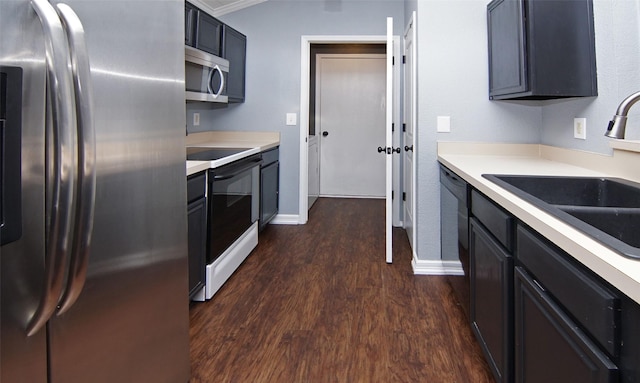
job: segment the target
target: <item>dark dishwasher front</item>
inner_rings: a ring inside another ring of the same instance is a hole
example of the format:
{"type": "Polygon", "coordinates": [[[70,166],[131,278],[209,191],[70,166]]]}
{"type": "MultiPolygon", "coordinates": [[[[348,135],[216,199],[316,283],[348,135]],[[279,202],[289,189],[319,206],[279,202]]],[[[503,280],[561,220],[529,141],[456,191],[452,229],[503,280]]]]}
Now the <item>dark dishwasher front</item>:
{"type": "Polygon", "coordinates": [[[443,261],[460,261],[464,274],[463,276],[451,275],[447,278],[459,303],[463,309],[465,315],[469,318],[470,295],[469,290],[469,239],[468,228],[469,206],[469,186],[462,178],[444,166],[440,164],[441,202],[441,257],[443,261]]]}

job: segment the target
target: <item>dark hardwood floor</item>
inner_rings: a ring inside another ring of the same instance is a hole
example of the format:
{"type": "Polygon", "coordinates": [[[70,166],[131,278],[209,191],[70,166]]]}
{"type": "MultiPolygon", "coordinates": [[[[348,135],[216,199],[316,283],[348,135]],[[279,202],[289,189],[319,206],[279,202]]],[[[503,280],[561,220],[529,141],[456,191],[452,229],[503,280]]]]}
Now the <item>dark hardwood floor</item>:
{"type": "Polygon", "coordinates": [[[296,382],[324,383],[329,382],[493,382],[491,374],[460,307],[456,305],[452,290],[445,277],[412,275],[411,253],[404,229],[394,229],[394,263],[386,264],[384,258],[384,201],[367,199],[320,199],[311,210],[309,224],[298,226],[269,225],[260,235],[260,244],[210,302],[192,304],[190,309],[191,363],[192,383],[203,382],[296,382]]]}

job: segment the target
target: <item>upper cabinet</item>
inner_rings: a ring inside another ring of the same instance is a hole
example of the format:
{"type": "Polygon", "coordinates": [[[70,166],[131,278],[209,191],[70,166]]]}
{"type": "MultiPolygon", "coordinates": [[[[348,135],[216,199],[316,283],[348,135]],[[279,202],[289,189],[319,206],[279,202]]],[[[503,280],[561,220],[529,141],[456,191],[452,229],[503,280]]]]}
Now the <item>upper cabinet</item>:
{"type": "Polygon", "coordinates": [[[245,79],[246,57],[246,47],[247,41],[246,36],[225,24],[223,30],[222,57],[229,61],[229,71],[227,79],[227,94],[229,102],[244,102],[245,98],[245,79]]]}
{"type": "Polygon", "coordinates": [[[539,100],[572,97],[597,96],[597,87],[593,11],[592,0],[551,1],[547,0],[494,0],[487,5],[489,62],[489,99],[504,99],[539,100]]]}
{"type": "Polygon", "coordinates": [[[245,35],[218,20],[189,2],[185,2],[185,44],[227,60],[229,64],[228,72],[224,73],[225,81],[223,94],[227,97],[228,102],[245,102],[245,83],[246,51],[247,39],[245,35]]]}

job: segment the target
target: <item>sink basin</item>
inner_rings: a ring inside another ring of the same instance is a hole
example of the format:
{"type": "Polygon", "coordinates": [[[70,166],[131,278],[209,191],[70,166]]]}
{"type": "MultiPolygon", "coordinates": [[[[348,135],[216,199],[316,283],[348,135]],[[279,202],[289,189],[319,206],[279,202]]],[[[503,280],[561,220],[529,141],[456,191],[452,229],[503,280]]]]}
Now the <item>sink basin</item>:
{"type": "Polygon", "coordinates": [[[531,195],[545,202],[555,205],[591,206],[608,207],[627,207],[640,208],[640,185],[629,181],[613,178],[567,177],[535,176],[517,176],[494,175],[485,177],[513,192],[512,188],[505,187],[505,184],[531,195]],[[503,182],[496,182],[495,179],[503,182]]]}
{"type": "Polygon", "coordinates": [[[485,174],[484,177],[530,203],[590,236],[596,240],[627,257],[640,259],[640,199],[640,184],[616,178],[579,177],[528,176],[516,175],[491,175],[485,174]]]}
{"type": "MultiPolygon", "coordinates": [[[[640,226],[640,211],[637,209],[623,209],[564,207],[560,207],[561,210],[581,221],[630,246],[634,248],[640,249],[640,237],[637,230],[640,226]]],[[[598,237],[597,232],[594,236],[598,237]]]]}

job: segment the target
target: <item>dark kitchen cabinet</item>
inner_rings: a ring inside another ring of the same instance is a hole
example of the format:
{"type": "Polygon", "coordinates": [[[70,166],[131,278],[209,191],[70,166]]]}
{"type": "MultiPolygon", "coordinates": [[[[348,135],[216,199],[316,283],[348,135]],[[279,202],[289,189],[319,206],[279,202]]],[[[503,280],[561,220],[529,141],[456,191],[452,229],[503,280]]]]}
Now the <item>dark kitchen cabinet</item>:
{"type": "Polygon", "coordinates": [[[535,233],[520,225],[517,229],[517,261],[519,265],[515,270],[515,368],[516,382],[549,382],[553,381],[606,382],[618,382],[618,368],[612,359],[620,355],[621,339],[621,301],[617,294],[576,265],[559,250],[535,233]]]}
{"type": "Polygon", "coordinates": [[[246,64],[246,48],[247,40],[246,36],[225,24],[223,28],[222,57],[229,61],[229,71],[227,79],[227,94],[229,102],[245,102],[245,86],[246,64]]]}
{"type": "Polygon", "coordinates": [[[263,152],[262,155],[263,162],[261,166],[260,177],[260,203],[259,230],[263,230],[270,221],[277,215],[279,206],[279,147],[263,152]]]}
{"type": "Polygon", "coordinates": [[[195,31],[195,48],[207,52],[216,56],[221,56],[222,33],[223,23],[213,17],[202,11],[197,11],[197,21],[195,31]]]}
{"type": "Polygon", "coordinates": [[[192,298],[204,288],[205,280],[206,245],[207,227],[207,214],[205,193],[206,183],[206,174],[203,172],[187,177],[188,213],[188,241],[189,297],[192,298]]]}
{"type": "Polygon", "coordinates": [[[196,7],[189,3],[185,2],[185,45],[191,46],[195,46],[195,29],[197,21],[197,15],[198,11],[196,7]]]}
{"type": "Polygon", "coordinates": [[[472,329],[482,349],[497,382],[511,383],[513,371],[513,258],[511,251],[513,232],[513,218],[476,191],[471,192],[471,211],[473,216],[470,220],[469,242],[470,246],[470,267],[471,321],[472,329]]]}
{"type": "Polygon", "coordinates": [[[515,267],[515,326],[516,382],[566,382],[605,383],[618,381],[618,368],[590,339],[562,309],[551,298],[534,279],[529,276],[523,268],[515,267]]]}
{"type": "Polygon", "coordinates": [[[593,6],[592,0],[555,1],[549,0],[495,0],[487,5],[489,64],[489,99],[509,99],[536,100],[573,97],[597,96],[597,90],[593,6]]]}

